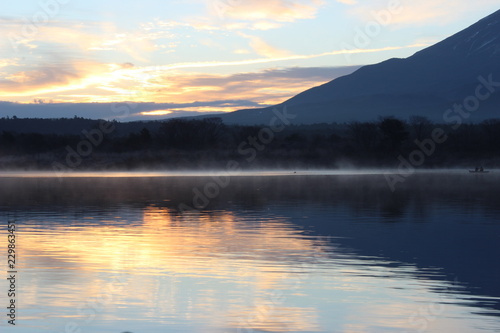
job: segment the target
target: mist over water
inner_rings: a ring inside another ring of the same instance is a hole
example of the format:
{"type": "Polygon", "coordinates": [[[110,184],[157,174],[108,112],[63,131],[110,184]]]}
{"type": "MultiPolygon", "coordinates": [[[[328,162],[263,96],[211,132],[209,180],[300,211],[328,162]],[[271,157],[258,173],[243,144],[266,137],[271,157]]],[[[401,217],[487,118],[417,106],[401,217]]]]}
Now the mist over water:
{"type": "MultiPolygon", "coordinates": [[[[68,322],[85,332],[245,332],[474,332],[495,331],[500,328],[500,247],[500,173],[473,175],[464,170],[438,170],[420,171],[404,180],[393,193],[387,184],[384,170],[298,171],[248,171],[224,178],[216,196],[212,191],[204,200],[197,198],[203,207],[191,210],[180,209],[185,205],[195,208],[197,192],[204,195],[207,184],[214,183],[217,172],[195,173],[81,173],[58,179],[47,173],[3,174],[0,178],[0,206],[2,221],[15,220],[18,226],[20,273],[23,282],[19,297],[23,315],[15,332],[63,332],[68,322]]],[[[0,289],[7,288],[2,280],[0,289]]],[[[0,236],[6,238],[4,228],[0,236]]]]}
{"type": "Polygon", "coordinates": [[[94,171],[88,172],[80,172],[78,171],[66,173],[60,175],[54,172],[46,171],[8,171],[0,172],[0,177],[14,177],[55,178],[70,178],[74,177],[78,178],[87,177],[93,178],[104,177],[132,178],[137,177],[165,177],[188,176],[211,176],[221,174],[225,174],[233,177],[238,176],[275,176],[296,174],[303,175],[344,175],[381,174],[395,171],[392,169],[353,169],[325,170],[318,169],[296,170],[263,170],[259,169],[234,171],[221,169],[185,171],[150,171],[146,170],[142,171],[106,171],[98,172],[94,171]]]}
{"type": "MultiPolygon", "coordinates": [[[[223,175],[234,177],[241,176],[257,176],[261,177],[270,176],[287,176],[291,175],[302,176],[355,175],[374,175],[397,174],[430,174],[434,173],[457,174],[462,175],[468,171],[462,167],[450,168],[437,168],[425,169],[421,168],[412,170],[401,168],[368,168],[344,167],[337,169],[319,169],[315,168],[301,169],[250,169],[237,171],[224,169],[211,169],[178,171],[174,170],[163,171],[147,170],[121,171],[77,171],[62,173],[47,171],[0,171],[0,178],[7,178],[11,177],[18,178],[98,178],[102,177],[125,178],[170,177],[188,177],[192,176],[197,177],[223,175]]],[[[488,169],[489,172],[500,172],[500,169],[488,169]]]]}

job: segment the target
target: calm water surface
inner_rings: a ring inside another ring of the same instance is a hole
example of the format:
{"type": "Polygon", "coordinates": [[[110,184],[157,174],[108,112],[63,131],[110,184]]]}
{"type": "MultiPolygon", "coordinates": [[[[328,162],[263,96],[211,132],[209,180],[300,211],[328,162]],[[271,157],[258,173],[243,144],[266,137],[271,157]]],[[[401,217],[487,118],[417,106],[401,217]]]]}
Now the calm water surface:
{"type": "MultiPolygon", "coordinates": [[[[15,328],[7,324],[6,310],[2,310],[0,332],[145,332],[500,332],[500,172],[486,175],[473,175],[455,171],[417,174],[400,184],[394,193],[389,190],[384,176],[376,173],[257,173],[227,178],[196,174],[82,175],[61,179],[32,174],[0,176],[0,203],[2,226],[0,235],[2,272],[6,275],[7,220],[17,221],[17,324],[15,328]]],[[[2,308],[7,307],[7,281],[2,278],[0,285],[2,308]]]]}

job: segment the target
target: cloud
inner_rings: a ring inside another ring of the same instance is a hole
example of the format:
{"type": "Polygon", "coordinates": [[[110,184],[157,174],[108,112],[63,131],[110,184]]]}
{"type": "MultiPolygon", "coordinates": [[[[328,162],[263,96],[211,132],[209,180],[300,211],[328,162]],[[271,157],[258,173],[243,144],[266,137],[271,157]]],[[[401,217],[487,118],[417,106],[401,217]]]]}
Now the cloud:
{"type": "MultiPolygon", "coordinates": [[[[425,25],[430,23],[434,23],[442,25],[448,24],[454,20],[466,14],[471,12],[471,5],[470,1],[462,0],[422,0],[418,1],[404,0],[398,0],[394,2],[389,2],[385,0],[373,0],[359,3],[351,7],[349,12],[364,21],[369,21],[374,20],[374,13],[391,12],[390,3],[396,4],[397,10],[392,10],[390,17],[390,24],[411,25],[425,25]]],[[[474,7],[478,10],[487,6],[493,6],[498,5],[498,0],[478,0],[474,2],[474,7]]],[[[341,2],[348,3],[352,0],[337,0],[341,2]]]]}
{"type": "Polygon", "coordinates": [[[19,59],[0,59],[0,69],[4,68],[2,67],[19,66],[19,59]]]}
{"type": "MultiPolygon", "coordinates": [[[[144,67],[119,64],[103,64],[89,61],[85,62],[74,60],[66,62],[51,61],[54,65],[14,70],[0,82],[0,98],[12,101],[28,101],[34,98],[61,101],[83,102],[88,101],[105,102],[125,100],[146,101],[160,101],[189,102],[196,100],[228,99],[220,86],[193,86],[177,84],[181,82],[187,83],[192,77],[199,78],[199,74],[184,73],[187,69],[191,70],[200,69],[279,62],[308,59],[327,56],[358,53],[367,53],[387,51],[411,47],[422,47],[418,45],[370,49],[337,50],[318,54],[302,55],[276,56],[282,51],[271,48],[266,48],[261,44],[257,44],[260,53],[269,57],[264,58],[217,62],[196,62],[144,67]]],[[[246,90],[240,92],[244,96],[234,95],[228,98],[236,96],[240,99],[258,100],[264,103],[276,103],[320,82],[316,79],[294,82],[280,82],[278,87],[269,88],[269,82],[242,82],[233,84],[243,87],[248,86],[246,90]]]]}
{"type": "Polygon", "coordinates": [[[4,17],[0,19],[0,33],[7,37],[3,41],[2,46],[11,51],[16,52],[30,52],[34,49],[42,49],[49,45],[53,46],[57,45],[59,50],[64,45],[65,49],[71,48],[73,49],[86,50],[103,37],[100,35],[103,24],[95,23],[76,24],[71,22],[51,21],[45,24],[41,24],[36,27],[28,22],[23,20],[4,17]]]}
{"type": "Polygon", "coordinates": [[[136,29],[131,29],[127,31],[118,29],[112,22],[94,22],[76,23],[65,21],[52,21],[38,26],[29,34],[25,33],[27,23],[23,20],[0,17],[0,33],[7,37],[0,40],[0,45],[4,50],[17,56],[21,55],[31,57],[36,54],[51,52],[62,54],[80,54],[85,53],[86,58],[98,56],[101,52],[116,52],[141,62],[149,62],[151,53],[166,48],[175,48],[176,44],[171,41],[176,37],[171,28],[179,25],[173,24],[169,25],[152,23],[139,25],[136,29]],[[167,46],[163,43],[168,40],[167,46]]]}
{"type": "Polygon", "coordinates": [[[264,81],[271,81],[277,79],[296,80],[307,80],[322,81],[331,80],[337,77],[347,75],[361,67],[359,66],[346,66],[344,67],[301,67],[281,68],[269,69],[259,72],[241,73],[230,75],[217,75],[213,74],[195,75],[186,79],[186,83],[197,85],[208,85],[219,86],[229,84],[235,84],[239,82],[264,81]]]}
{"type": "Polygon", "coordinates": [[[267,58],[286,57],[291,56],[291,53],[288,51],[279,49],[267,43],[261,38],[256,36],[252,36],[241,33],[239,34],[246,38],[250,39],[250,47],[258,54],[267,58]]]}
{"type": "Polygon", "coordinates": [[[246,49],[237,49],[232,52],[235,54],[249,54],[250,52],[250,50],[246,49]]]}
{"type": "Polygon", "coordinates": [[[19,118],[67,118],[76,115],[86,118],[99,119],[120,119],[124,121],[129,121],[141,119],[151,119],[151,116],[141,115],[151,112],[153,116],[157,115],[164,119],[166,114],[171,117],[188,116],[192,116],[207,113],[201,113],[193,110],[208,108],[215,110],[222,111],[226,108],[237,105],[239,107],[247,108],[260,106],[253,101],[235,100],[225,100],[223,101],[217,101],[186,103],[129,103],[125,102],[117,103],[41,103],[37,101],[31,104],[27,104],[8,102],[0,102],[0,106],[2,110],[2,117],[11,116],[15,116],[19,118]],[[128,110],[127,114],[122,110],[128,110]],[[157,111],[169,111],[161,113],[157,111]]]}
{"type": "Polygon", "coordinates": [[[199,18],[194,21],[199,21],[198,27],[208,29],[218,29],[239,30],[243,29],[264,30],[274,29],[279,27],[284,23],[288,23],[303,19],[310,19],[315,18],[320,7],[326,3],[322,0],[236,0],[232,1],[220,0],[207,0],[207,6],[210,14],[210,18],[199,18]]]}
{"type": "MultiPolygon", "coordinates": [[[[153,70],[158,71],[162,71],[184,69],[207,68],[214,67],[239,66],[244,65],[261,64],[275,62],[280,62],[292,60],[300,60],[311,59],[320,57],[350,54],[373,53],[391,51],[412,48],[419,48],[429,46],[428,44],[409,44],[411,45],[397,46],[390,46],[381,48],[367,49],[346,49],[330,51],[321,53],[301,55],[293,55],[277,57],[237,60],[235,61],[223,61],[201,62],[177,63],[153,67],[153,70]]],[[[140,71],[149,71],[152,69],[145,67],[140,71]]]]}
{"type": "Polygon", "coordinates": [[[314,0],[301,1],[283,0],[241,0],[232,5],[228,5],[224,10],[224,14],[231,18],[241,20],[258,21],[265,20],[281,22],[292,22],[301,19],[309,19],[314,18],[318,10],[318,7],[322,5],[324,1],[314,0]]]}
{"type": "Polygon", "coordinates": [[[101,75],[107,70],[107,66],[95,62],[87,61],[74,61],[76,62],[56,63],[49,65],[32,66],[12,72],[0,80],[0,96],[32,96],[48,92],[61,91],[75,89],[75,87],[83,87],[92,83],[92,77],[101,75]]]}
{"type": "Polygon", "coordinates": [[[121,68],[126,69],[135,67],[135,65],[129,62],[121,64],[121,68]]]}
{"type": "Polygon", "coordinates": [[[291,55],[286,51],[275,48],[253,36],[249,38],[255,51],[266,57],[264,58],[223,61],[178,63],[156,66],[142,66],[130,63],[104,64],[94,61],[83,61],[76,59],[60,59],[61,55],[50,54],[40,60],[43,64],[22,67],[12,66],[2,69],[6,73],[0,81],[0,98],[4,100],[28,102],[34,99],[44,99],[59,102],[111,102],[127,100],[145,102],[169,102],[184,103],[200,100],[204,101],[233,99],[235,98],[255,101],[265,104],[276,104],[310,87],[327,81],[327,79],[311,78],[297,81],[284,79],[273,82],[273,78],[263,80],[232,82],[227,86],[213,85],[192,85],[192,79],[207,78],[216,79],[221,77],[185,72],[199,69],[220,68],[232,66],[263,64],[296,60],[302,60],[335,55],[380,52],[411,47],[419,47],[423,45],[415,45],[367,49],[339,50],[307,55],[291,55]],[[52,65],[42,65],[47,62],[52,65]]]}
{"type": "MultiPolygon", "coordinates": [[[[337,77],[349,74],[359,67],[336,67],[297,68],[270,69],[263,71],[228,75],[206,74],[168,73],[156,79],[157,87],[153,93],[166,99],[184,103],[195,100],[226,100],[237,96],[239,100],[250,100],[263,105],[277,104],[313,86],[327,82],[337,77]]],[[[236,110],[244,106],[235,106],[229,106],[227,110],[236,110]]]]}
{"type": "Polygon", "coordinates": [[[159,95],[167,96],[173,91],[183,90],[185,92],[180,96],[171,96],[187,101],[195,99],[203,100],[214,99],[220,100],[235,96],[243,100],[250,100],[263,105],[277,104],[305,90],[344,75],[350,74],[359,67],[338,67],[298,68],[300,67],[277,69],[270,69],[259,72],[228,75],[202,74],[196,74],[173,77],[166,76],[161,79],[170,83],[170,87],[158,90],[159,95]]]}
{"type": "Polygon", "coordinates": [[[219,21],[211,17],[198,17],[200,18],[190,19],[190,27],[194,28],[199,31],[226,31],[259,30],[269,30],[278,28],[282,26],[282,23],[267,21],[246,22],[242,21],[219,21]]]}
{"type": "MultiPolygon", "coordinates": [[[[143,112],[161,111],[163,115],[171,117],[192,114],[188,112],[226,112],[249,108],[263,107],[280,103],[300,92],[311,87],[350,73],[359,67],[325,67],[305,68],[295,67],[293,68],[270,69],[263,71],[229,75],[175,73],[165,73],[161,76],[150,76],[154,83],[149,85],[145,81],[141,87],[132,86],[138,100],[155,100],[157,103],[135,103],[130,115],[122,120],[143,119],[149,119],[156,114],[148,115],[143,112]],[[171,103],[162,103],[162,101],[170,99],[171,103]]],[[[127,100],[127,91],[126,87],[111,98],[117,99],[122,98],[116,103],[55,103],[25,104],[4,102],[1,107],[3,115],[23,117],[71,117],[75,115],[93,118],[112,118],[117,116],[112,113],[113,105],[120,107],[127,100]]],[[[53,96],[33,97],[38,100],[60,100],[64,98],[88,99],[90,101],[99,101],[100,95],[68,95],[54,94],[53,96]]],[[[110,98],[109,90],[104,97],[110,98]]],[[[99,93],[99,90],[89,92],[99,93]]]]}

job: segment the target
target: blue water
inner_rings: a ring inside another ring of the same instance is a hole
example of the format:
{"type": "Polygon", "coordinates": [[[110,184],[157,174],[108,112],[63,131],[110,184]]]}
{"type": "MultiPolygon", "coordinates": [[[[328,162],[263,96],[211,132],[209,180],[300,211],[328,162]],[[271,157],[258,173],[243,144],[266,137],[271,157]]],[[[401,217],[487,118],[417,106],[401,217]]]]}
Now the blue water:
{"type": "MultiPolygon", "coordinates": [[[[7,248],[7,220],[16,222],[17,287],[16,327],[8,325],[5,313],[1,315],[0,331],[9,332],[296,332],[500,332],[500,175],[475,175],[441,171],[412,175],[392,193],[382,173],[335,173],[313,172],[293,174],[253,173],[216,180],[210,175],[152,174],[88,174],[62,179],[33,174],[0,176],[0,208],[2,212],[1,248],[7,248]]],[[[7,281],[3,278],[0,287],[2,302],[6,304],[7,281]]],[[[0,258],[6,276],[7,253],[5,249],[0,258]]]]}

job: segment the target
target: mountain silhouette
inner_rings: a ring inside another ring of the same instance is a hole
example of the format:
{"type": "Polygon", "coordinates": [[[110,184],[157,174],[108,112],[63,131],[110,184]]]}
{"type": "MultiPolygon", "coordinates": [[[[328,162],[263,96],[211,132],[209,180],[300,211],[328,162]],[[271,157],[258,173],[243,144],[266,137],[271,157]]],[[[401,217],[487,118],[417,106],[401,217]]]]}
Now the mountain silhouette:
{"type": "MultiPolygon", "coordinates": [[[[291,123],[304,124],[328,122],[363,121],[374,120],[381,116],[394,116],[403,120],[413,115],[424,116],[434,121],[443,122],[445,112],[456,104],[463,104],[465,99],[470,96],[475,96],[477,87],[486,81],[494,82],[500,85],[500,10],[460,32],[405,59],[393,58],[377,64],[362,67],[353,73],[305,91],[276,106],[279,109],[286,105],[289,112],[297,116],[291,123]]],[[[273,107],[268,108],[235,111],[221,116],[226,123],[255,124],[266,124],[273,116],[273,107]]],[[[500,86],[494,86],[495,91],[480,103],[479,109],[469,116],[466,121],[476,122],[500,116],[500,86]]],[[[491,85],[480,91],[485,94],[484,89],[492,89],[491,85]]]]}

